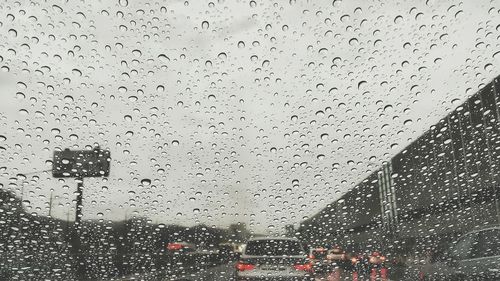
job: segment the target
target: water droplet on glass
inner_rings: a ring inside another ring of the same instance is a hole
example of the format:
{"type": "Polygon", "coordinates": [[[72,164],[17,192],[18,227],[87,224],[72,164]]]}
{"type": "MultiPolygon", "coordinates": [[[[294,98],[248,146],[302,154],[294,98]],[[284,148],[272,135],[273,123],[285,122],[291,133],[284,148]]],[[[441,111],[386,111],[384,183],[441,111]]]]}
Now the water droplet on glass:
{"type": "Polygon", "coordinates": [[[9,29],[8,32],[8,34],[12,36],[13,37],[17,37],[17,31],[14,29],[9,29]]]}
{"type": "Polygon", "coordinates": [[[349,41],[349,45],[353,46],[354,45],[358,44],[358,39],[356,38],[351,38],[349,41]]]}
{"type": "Polygon", "coordinates": [[[495,59],[496,59],[500,60],[500,51],[496,51],[498,52],[496,52],[491,56],[495,59]]]}
{"type": "Polygon", "coordinates": [[[138,57],[142,56],[142,52],[140,50],[136,49],[132,51],[132,54],[137,57],[138,57]]]}

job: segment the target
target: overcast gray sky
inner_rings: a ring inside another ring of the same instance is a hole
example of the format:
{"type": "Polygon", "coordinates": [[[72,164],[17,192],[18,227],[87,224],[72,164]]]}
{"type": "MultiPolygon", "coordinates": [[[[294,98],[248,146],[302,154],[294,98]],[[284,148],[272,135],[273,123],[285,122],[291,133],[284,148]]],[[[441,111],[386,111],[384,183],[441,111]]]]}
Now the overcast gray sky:
{"type": "Polygon", "coordinates": [[[20,195],[24,185],[25,206],[33,213],[46,216],[51,189],[54,197],[53,217],[73,216],[74,180],[54,180],[49,173],[28,174],[26,180],[15,175],[48,169],[54,148],[82,149],[87,145],[99,144],[112,152],[112,167],[109,179],[85,179],[84,218],[122,219],[134,215],[149,217],[156,222],[190,225],[199,222],[222,227],[241,220],[260,232],[282,228],[287,224],[295,224],[312,215],[355,185],[447,113],[500,73],[500,5],[499,1],[220,1],[120,1],[33,1],[7,2],[0,5],[0,147],[1,188],[13,190],[20,195]],[[149,178],[151,185],[141,184],[149,178]]]}

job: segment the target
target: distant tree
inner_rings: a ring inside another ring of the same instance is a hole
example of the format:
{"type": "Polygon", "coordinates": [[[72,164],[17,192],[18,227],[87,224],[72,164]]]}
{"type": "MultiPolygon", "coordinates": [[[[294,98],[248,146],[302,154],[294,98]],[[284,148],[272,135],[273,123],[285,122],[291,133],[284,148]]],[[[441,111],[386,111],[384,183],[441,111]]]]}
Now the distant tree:
{"type": "Polygon", "coordinates": [[[242,243],[246,241],[251,235],[250,231],[247,228],[245,223],[242,223],[238,222],[240,223],[231,224],[228,229],[229,239],[237,243],[242,243]]]}

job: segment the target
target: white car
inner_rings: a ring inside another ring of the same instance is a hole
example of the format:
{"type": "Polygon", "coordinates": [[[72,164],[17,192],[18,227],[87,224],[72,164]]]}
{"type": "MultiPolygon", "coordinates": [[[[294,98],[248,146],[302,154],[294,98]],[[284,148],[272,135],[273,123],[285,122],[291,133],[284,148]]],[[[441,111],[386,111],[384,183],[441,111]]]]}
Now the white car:
{"type": "Polygon", "coordinates": [[[237,281],[277,280],[304,281],[314,280],[313,275],[313,265],[307,258],[307,254],[299,240],[292,238],[255,238],[249,240],[239,260],[236,264],[235,279],[237,281]]]}

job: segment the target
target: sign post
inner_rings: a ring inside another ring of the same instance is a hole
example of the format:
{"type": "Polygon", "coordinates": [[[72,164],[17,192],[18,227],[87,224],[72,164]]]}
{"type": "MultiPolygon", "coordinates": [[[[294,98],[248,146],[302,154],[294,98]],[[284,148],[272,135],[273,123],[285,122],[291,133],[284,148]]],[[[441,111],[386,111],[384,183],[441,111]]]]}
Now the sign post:
{"type": "Polygon", "coordinates": [[[77,185],[76,200],[75,219],[75,223],[76,225],[80,225],[82,216],[83,216],[82,211],[83,207],[82,203],[83,197],[83,177],[79,177],[81,178],[77,178],[77,185]]]}
{"type": "Polygon", "coordinates": [[[83,214],[83,179],[86,177],[105,177],[109,176],[111,158],[109,150],[101,150],[98,146],[91,150],[71,150],[67,149],[60,151],[54,151],[53,158],[53,164],[52,173],[54,178],[75,178],[77,182],[75,217],[74,225],[70,240],[77,278],[79,280],[85,280],[85,271],[83,255],[81,253],[81,231],[82,227],[81,223],[83,214]]]}

